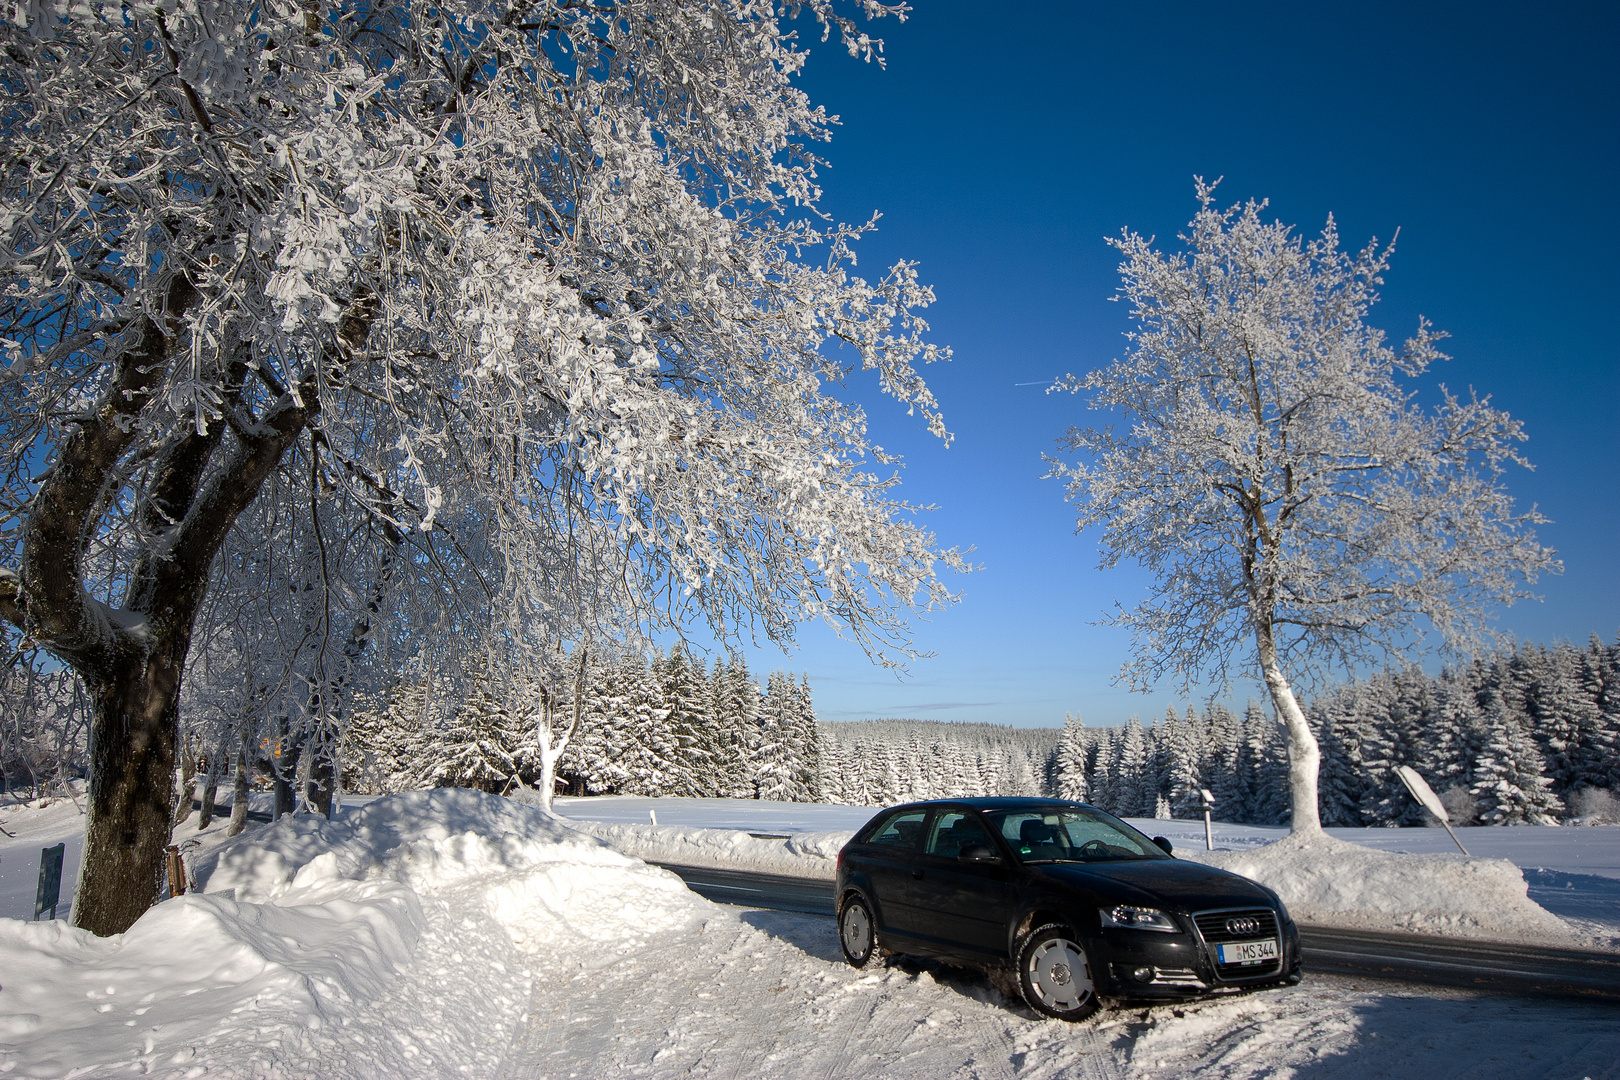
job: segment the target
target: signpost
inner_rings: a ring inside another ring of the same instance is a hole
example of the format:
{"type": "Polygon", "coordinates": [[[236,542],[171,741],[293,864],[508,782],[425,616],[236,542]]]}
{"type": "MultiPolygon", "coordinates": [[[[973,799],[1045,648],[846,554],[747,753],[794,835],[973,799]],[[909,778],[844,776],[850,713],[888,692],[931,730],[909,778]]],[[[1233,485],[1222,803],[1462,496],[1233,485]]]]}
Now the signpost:
{"type": "Polygon", "coordinates": [[[1413,798],[1439,820],[1463,854],[1469,854],[1449,825],[1449,815],[1443,804],[1423,778],[1411,766],[1397,766],[1395,771],[1413,798]]]}
{"type": "Polygon", "coordinates": [[[1199,808],[1202,812],[1205,826],[1206,842],[1206,850],[1213,850],[1211,815],[1215,800],[1209,789],[1200,789],[1202,804],[1199,808]]]}
{"type": "Polygon", "coordinates": [[[65,842],[50,848],[43,848],[37,887],[33,920],[37,921],[42,912],[49,908],[52,921],[56,918],[56,910],[59,903],[61,877],[65,851],[65,842]]]}

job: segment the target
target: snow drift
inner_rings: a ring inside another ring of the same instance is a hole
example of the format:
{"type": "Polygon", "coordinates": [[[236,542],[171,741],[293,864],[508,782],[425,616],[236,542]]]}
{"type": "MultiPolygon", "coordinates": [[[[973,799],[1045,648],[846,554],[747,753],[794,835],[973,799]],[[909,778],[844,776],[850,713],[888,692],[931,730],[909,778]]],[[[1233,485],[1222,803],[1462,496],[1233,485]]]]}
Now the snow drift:
{"type": "Polygon", "coordinates": [[[383,798],[332,821],[301,815],[243,834],[193,861],[200,892],[157,904],[123,935],[101,939],[62,923],[0,920],[0,1075],[41,1076],[135,1070],[170,1075],[322,1075],[322,1061],[349,1075],[447,1075],[467,1070],[490,1074],[528,996],[530,970],[599,963],[660,934],[695,929],[713,908],[675,878],[519,803],[463,789],[438,789],[383,798]]]}
{"type": "Polygon", "coordinates": [[[1241,874],[1276,890],[1297,920],[1314,924],[1456,936],[1514,939],[1554,939],[1569,945],[1570,932],[1562,921],[1529,899],[1522,871],[1508,860],[1445,854],[1416,855],[1376,851],[1323,834],[1292,834],[1269,844],[1241,851],[1179,851],[1183,857],[1241,874]]]}

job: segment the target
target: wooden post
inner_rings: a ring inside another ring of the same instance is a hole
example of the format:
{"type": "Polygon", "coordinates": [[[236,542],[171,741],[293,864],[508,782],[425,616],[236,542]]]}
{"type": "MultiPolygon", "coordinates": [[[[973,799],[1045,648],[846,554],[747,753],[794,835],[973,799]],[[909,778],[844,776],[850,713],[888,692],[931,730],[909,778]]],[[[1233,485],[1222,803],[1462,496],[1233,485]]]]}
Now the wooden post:
{"type": "Polygon", "coordinates": [[[183,863],[178,846],[170,845],[166,849],[170,898],[186,894],[186,881],[183,863]]]}

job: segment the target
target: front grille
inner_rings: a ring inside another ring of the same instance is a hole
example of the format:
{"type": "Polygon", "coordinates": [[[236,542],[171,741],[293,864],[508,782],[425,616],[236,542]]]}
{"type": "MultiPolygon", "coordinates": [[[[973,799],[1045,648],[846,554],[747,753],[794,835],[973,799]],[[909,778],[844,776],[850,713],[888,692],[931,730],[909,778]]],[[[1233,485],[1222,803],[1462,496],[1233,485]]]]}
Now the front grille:
{"type": "Polygon", "coordinates": [[[1275,912],[1264,908],[1202,912],[1193,916],[1194,922],[1209,951],[1217,975],[1223,979],[1235,979],[1271,975],[1280,970],[1282,962],[1281,954],[1276,962],[1256,964],[1225,964],[1216,962],[1219,944],[1270,939],[1277,941],[1280,955],[1282,944],[1275,912]]]}

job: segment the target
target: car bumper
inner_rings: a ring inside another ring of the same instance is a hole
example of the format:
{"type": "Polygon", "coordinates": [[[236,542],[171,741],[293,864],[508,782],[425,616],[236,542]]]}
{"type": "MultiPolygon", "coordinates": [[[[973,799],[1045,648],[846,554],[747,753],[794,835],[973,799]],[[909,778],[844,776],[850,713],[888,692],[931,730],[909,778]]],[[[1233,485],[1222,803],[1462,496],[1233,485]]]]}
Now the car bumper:
{"type": "Polygon", "coordinates": [[[1219,990],[1295,984],[1301,979],[1300,949],[1297,929],[1291,920],[1282,926],[1279,961],[1246,974],[1217,973],[1214,950],[1193,933],[1174,934],[1130,929],[1104,930],[1096,944],[1092,975],[1101,996],[1129,999],[1174,999],[1205,995],[1219,990]]]}

